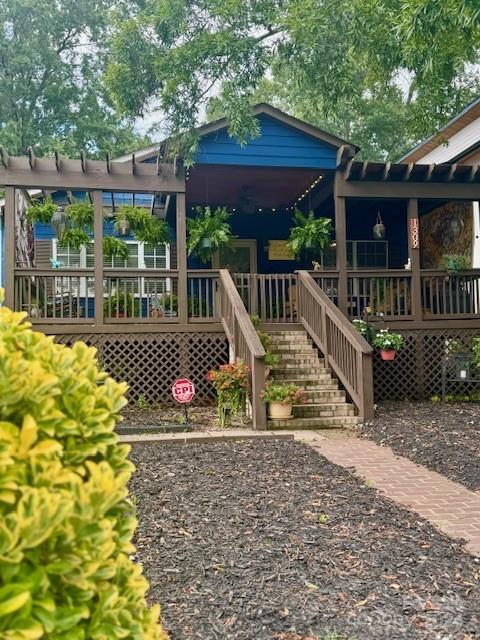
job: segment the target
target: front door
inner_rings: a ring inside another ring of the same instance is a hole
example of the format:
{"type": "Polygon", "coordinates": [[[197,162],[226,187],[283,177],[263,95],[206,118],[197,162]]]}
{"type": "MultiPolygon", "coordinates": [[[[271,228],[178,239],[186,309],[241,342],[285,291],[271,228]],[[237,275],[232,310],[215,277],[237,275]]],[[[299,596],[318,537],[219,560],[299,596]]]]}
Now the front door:
{"type": "Polygon", "coordinates": [[[220,249],[214,256],[213,264],[214,268],[228,269],[231,274],[250,273],[257,273],[257,249],[256,240],[237,240],[232,241],[232,246],[220,249]]]}
{"type": "Polygon", "coordinates": [[[255,283],[251,283],[248,274],[253,274],[257,272],[257,247],[256,240],[237,240],[233,241],[231,247],[221,249],[214,255],[213,264],[214,268],[228,269],[231,274],[242,299],[248,310],[250,311],[250,302],[251,286],[255,283]]]}

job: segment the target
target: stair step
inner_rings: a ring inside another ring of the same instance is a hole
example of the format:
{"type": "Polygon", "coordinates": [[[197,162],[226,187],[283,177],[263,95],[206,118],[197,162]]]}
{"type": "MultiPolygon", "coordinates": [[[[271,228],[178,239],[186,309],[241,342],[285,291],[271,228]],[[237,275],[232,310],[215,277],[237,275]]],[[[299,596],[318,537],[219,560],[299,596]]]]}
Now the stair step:
{"type": "Polygon", "coordinates": [[[323,362],[317,360],[313,362],[280,361],[279,363],[272,366],[271,369],[276,371],[281,370],[301,370],[304,372],[315,374],[318,372],[323,372],[327,370],[327,368],[323,362]]]}
{"type": "Polygon", "coordinates": [[[345,392],[337,389],[325,389],[323,387],[316,389],[303,388],[305,404],[317,404],[343,402],[347,401],[345,392]]]}
{"type": "Polygon", "coordinates": [[[273,420],[269,419],[267,424],[269,429],[277,430],[284,429],[302,429],[309,430],[325,428],[341,428],[353,426],[359,423],[362,420],[356,416],[341,416],[343,417],[297,418],[293,418],[285,420],[273,420]]]}
{"type": "Polygon", "coordinates": [[[354,416],[354,410],[353,406],[344,402],[337,402],[339,403],[309,404],[293,405],[293,415],[298,418],[309,417],[315,418],[320,417],[329,417],[354,416]]]}
{"type": "Polygon", "coordinates": [[[290,356],[286,356],[284,353],[280,358],[280,363],[291,364],[324,364],[324,361],[319,359],[316,354],[308,355],[297,354],[293,354],[290,356]]]}
{"type": "Polygon", "coordinates": [[[338,391],[338,382],[332,378],[323,380],[313,379],[309,377],[302,378],[292,376],[291,378],[276,378],[276,380],[286,384],[295,384],[303,389],[307,392],[334,392],[338,391]]]}
{"type": "Polygon", "coordinates": [[[323,390],[326,384],[335,383],[335,388],[339,387],[329,373],[322,374],[318,373],[314,376],[310,373],[303,374],[302,372],[294,371],[290,371],[286,373],[282,373],[272,372],[270,377],[277,382],[283,384],[296,384],[301,387],[306,385],[305,383],[311,382],[316,385],[320,385],[323,390]]]}
{"type": "Polygon", "coordinates": [[[272,344],[270,347],[270,351],[274,353],[278,353],[280,355],[286,355],[286,356],[299,354],[300,355],[304,353],[313,354],[318,355],[318,353],[311,344],[297,345],[294,344],[290,345],[280,345],[280,346],[272,344]]]}

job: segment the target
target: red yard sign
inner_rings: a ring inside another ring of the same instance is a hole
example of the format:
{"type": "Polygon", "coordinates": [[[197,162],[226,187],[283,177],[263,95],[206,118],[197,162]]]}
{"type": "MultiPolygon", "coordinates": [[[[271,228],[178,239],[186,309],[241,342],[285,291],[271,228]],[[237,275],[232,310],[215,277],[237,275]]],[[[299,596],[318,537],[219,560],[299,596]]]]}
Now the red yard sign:
{"type": "Polygon", "coordinates": [[[195,388],[193,383],[189,380],[185,378],[176,380],[172,387],[172,393],[173,397],[178,403],[183,404],[187,404],[191,402],[195,394],[195,388]]]}

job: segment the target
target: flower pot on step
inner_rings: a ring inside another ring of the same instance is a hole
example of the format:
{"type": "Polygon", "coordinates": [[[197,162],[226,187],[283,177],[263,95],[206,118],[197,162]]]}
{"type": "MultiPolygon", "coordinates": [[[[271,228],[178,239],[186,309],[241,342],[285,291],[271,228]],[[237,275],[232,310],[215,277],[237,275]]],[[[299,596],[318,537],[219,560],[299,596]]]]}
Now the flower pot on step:
{"type": "Polygon", "coordinates": [[[292,418],[292,404],[284,404],[280,402],[269,402],[268,405],[268,414],[271,419],[283,420],[292,418]]]}
{"type": "Polygon", "coordinates": [[[382,360],[387,361],[392,361],[395,359],[396,355],[396,351],[394,350],[389,350],[381,349],[380,353],[381,355],[382,360]]]}

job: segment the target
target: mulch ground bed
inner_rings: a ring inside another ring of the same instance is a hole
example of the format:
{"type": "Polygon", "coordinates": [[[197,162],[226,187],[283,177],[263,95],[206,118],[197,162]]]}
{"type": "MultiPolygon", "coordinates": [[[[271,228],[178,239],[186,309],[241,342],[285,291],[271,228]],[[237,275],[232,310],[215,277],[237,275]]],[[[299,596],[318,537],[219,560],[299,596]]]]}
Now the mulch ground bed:
{"type": "Polygon", "coordinates": [[[451,479],[460,483],[473,490],[480,490],[480,404],[467,403],[403,402],[380,404],[377,410],[375,419],[357,427],[360,435],[381,445],[388,445],[397,453],[446,476],[451,479]]]}
{"type": "MultiPolygon", "coordinates": [[[[181,408],[166,406],[147,407],[143,408],[131,403],[122,412],[123,420],[120,425],[124,426],[126,425],[138,428],[139,434],[144,427],[163,425],[180,424],[184,424],[184,410],[181,408]]],[[[201,407],[193,406],[188,408],[188,417],[191,430],[196,431],[202,431],[219,429],[216,407],[201,407]]],[[[231,428],[246,428],[250,429],[252,426],[251,420],[245,416],[239,415],[231,418],[231,428]]]]}
{"type": "Polygon", "coordinates": [[[130,486],[138,507],[137,557],[151,583],[150,601],[161,603],[164,623],[172,640],[309,640],[326,639],[391,640],[417,638],[465,639],[477,638],[480,628],[480,563],[424,520],[386,499],[341,467],[336,467],[305,444],[290,442],[246,442],[167,446],[159,444],[135,445],[131,455],[138,468],[130,486]]]}

